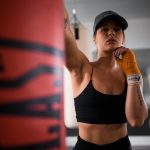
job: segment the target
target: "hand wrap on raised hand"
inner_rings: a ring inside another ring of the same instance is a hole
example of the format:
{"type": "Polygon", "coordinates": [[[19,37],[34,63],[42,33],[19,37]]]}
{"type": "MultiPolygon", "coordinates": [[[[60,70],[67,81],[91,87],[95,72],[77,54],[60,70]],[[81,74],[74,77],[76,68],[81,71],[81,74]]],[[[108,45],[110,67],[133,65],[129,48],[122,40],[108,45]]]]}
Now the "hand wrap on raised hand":
{"type": "Polygon", "coordinates": [[[127,78],[128,85],[129,84],[135,84],[140,83],[141,75],[140,69],[139,68],[137,64],[135,56],[132,50],[128,49],[130,50],[125,51],[122,55],[122,58],[120,58],[120,57],[116,59],[118,63],[123,70],[127,78]]]}

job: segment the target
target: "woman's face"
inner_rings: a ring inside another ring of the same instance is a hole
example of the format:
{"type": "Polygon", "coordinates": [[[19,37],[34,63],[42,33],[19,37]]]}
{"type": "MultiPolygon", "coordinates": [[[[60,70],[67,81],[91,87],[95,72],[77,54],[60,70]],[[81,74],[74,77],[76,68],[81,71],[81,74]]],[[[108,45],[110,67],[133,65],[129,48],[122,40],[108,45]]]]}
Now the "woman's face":
{"type": "Polygon", "coordinates": [[[111,20],[105,20],[101,25],[98,30],[97,30],[95,35],[94,37],[94,41],[97,47],[98,51],[111,51],[109,50],[113,51],[118,47],[122,46],[124,42],[124,33],[121,28],[119,24],[115,21],[111,20]]]}

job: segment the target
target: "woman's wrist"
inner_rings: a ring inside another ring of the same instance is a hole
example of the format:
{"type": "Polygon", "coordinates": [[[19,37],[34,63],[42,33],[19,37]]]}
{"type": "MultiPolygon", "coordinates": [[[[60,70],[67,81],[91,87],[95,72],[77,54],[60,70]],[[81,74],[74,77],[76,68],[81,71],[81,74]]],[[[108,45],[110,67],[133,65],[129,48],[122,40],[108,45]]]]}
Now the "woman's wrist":
{"type": "Polygon", "coordinates": [[[137,74],[132,74],[127,76],[127,81],[128,85],[135,85],[139,84],[140,85],[141,84],[142,76],[143,75],[137,74]]]}

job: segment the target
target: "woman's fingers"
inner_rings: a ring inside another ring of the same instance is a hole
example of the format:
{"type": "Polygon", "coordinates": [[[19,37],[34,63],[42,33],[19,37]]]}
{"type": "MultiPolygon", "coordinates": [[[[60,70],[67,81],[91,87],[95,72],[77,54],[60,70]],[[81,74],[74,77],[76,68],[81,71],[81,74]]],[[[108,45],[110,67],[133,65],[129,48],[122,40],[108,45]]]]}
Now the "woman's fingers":
{"type": "Polygon", "coordinates": [[[122,55],[127,51],[130,49],[123,47],[118,47],[114,52],[114,56],[117,58],[122,59],[122,55]]]}

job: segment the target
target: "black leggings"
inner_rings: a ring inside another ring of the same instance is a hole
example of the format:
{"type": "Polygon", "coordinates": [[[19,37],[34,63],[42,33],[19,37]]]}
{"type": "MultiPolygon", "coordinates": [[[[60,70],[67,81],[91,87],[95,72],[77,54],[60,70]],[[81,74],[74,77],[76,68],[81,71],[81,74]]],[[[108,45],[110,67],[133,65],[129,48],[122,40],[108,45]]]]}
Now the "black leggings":
{"type": "Polygon", "coordinates": [[[75,150],[132,150],[130,141],[128,137],[128,136],[122,138],[112,143],[103,145],[93,144],[95,143],[88,142],[82,139],[78,136],[78,139],[76,144],[74,148],[72,149],[75,150]]]}

